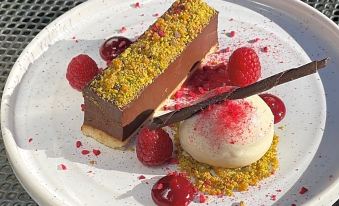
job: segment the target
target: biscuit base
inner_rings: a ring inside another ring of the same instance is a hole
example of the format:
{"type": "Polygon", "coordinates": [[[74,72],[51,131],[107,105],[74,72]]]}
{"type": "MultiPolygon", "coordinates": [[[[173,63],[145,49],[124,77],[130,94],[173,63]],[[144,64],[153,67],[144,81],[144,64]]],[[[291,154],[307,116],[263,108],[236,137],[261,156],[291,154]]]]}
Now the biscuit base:
{"type": "Polygon", "coordinates": [[[123,147],[128,144],[131,138],[132,137],[128,137],[126,140],[122,141],[109,135],[105,132],[101,130],[95,128],[91,126],[83,124],[81,128],[82,133],[86,136],[90,137],[103,144],[109,147],[114,149],[123,147]]]}

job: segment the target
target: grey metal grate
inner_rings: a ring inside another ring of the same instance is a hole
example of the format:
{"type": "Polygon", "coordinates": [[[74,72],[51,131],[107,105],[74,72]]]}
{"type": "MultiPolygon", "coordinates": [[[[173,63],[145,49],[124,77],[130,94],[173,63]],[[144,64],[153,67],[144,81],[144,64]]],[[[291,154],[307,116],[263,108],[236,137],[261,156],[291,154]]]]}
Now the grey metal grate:
{"type": "MultiPolygon", "coordinates": [[[[48,24],[57,17],[77,5],[85,1],[86,0],[0,0],[0,96],[2,96],[2,92],[8,75],[14,63],[22,51],[33,38],[48,24]]],[[[0,137],[0,206],[30,206],[37,205],[24,190],[13,173],[7,159],[5,150],[2,139],[0,137]]],[[[303,1],[319,10],[339,25],[339,0],[303,0],[303,1]]],[[[334,205],[339,206],[339,201],[334,205]]]]}
{"type": "Polygon", "coordinates": [[[337,0],[310,0],[306,1],[303,1],[314,7],[323,13],[339,25],[339,1],[337,0]]]}
{"type": "Polygon", "coordinates": [[[17,59],[21,52],[34,37],[48,24],[53,20],[65,12],[84,1],[85,0],[77,0],[73,1],[63,0],[0,0],[0,93],[1,97],[4,86],[4,83],[16,59],[17,59]]]}
{"type": "MultiPolygon", "coordinates": [[[[22,51],[33,38],[48,24],[63,13],[84,1],[85,0],[0,0],[0,93],[1,96],[8,75],[14,63],[22,51]]],[[[15,176],[8,162],[2,138],[0,138],[0,206],[35,206],[37,205],[25,191],[15,176]]]]}

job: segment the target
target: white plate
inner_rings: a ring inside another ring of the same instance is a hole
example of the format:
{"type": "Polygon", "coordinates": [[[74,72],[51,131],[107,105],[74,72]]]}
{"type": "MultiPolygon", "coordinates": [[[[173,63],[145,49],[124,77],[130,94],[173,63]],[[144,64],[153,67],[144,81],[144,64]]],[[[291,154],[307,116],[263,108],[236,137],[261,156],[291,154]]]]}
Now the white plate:
{"type": "MultiPolygon", "coordinates": [[[[2,131],[8,155],[17,176],[32,197],[41,205],[152,205],[150,190],[155,180],[176,167],[147,169],[138,162],[133,152],[112,150],[103,146],[91,139],[83,136],[80,131],[83,115],[79,106],[83,101],[81,94],[72,89],[65,78],[66,67],[71,58],[80,53],[87,53],[103,66],[98,54],[98,49],[104,38],[115,35],[124,35],[135,39],[156,19],[151,15],[164,12],[171,4],[172,0],[157,2],[155,0],[141,1],[141,8],[133,8],[134,1],[102,0],[91,0],[68,12],[45,28],[30,44],[23,52],[15,64],[9,77],[3,94],[1,115],[2,131]],[[85,149],[100,149],[102,154],[97,157],[92,154],[85,156],[75,146],[76,140],[81,140],[85,149]],[[124,25],[128,30],[123,34],[119,34],[119,30],[124,25]],[[67,170],[57,169],[60,164],[67,165],[67,170]],[[142,181],[137,178],[141,175],[145,175],[147,179],[142,181]],[[94,160],[97,164],[90,164],[94,160]]],[[[334,202],[339,195],[339,170],[337,146],[339,145],[338,130],[339,110],[338,106],[339,94],[336,84],[339,80],[339,72],[337,68],[339,56],[339,32],[337,26],[320,13],[299,1],[272,1],[266,0],[250,1],[244,0],[232,1],[210,0],[210,4],[220,11],[219,24],[219,39],[222,47],[229,46],[233,49],[245,45],[253,46],[258,52],[261,59],[265,76],[305,63],[312,59],[317,59],[327,56],[332,57],[332,63],[320,74],[324,88],[317,74],[281,86],[269,91],[282,97],[287,107],[287,117],[275,128],[280,137],[279,149],[280,169],[275,175],[262,182],[259,187],[252,187],[248,192],[238,193],[233,197],[217,198],[209,198],[209,205],[220,204],[228,205],[243,200],[249,205],[288,205],[292,204],[327,205],[334,202]],[[303,185],[310,190],[303,195],[297,193],[303,185]],[[227,37],[224,32],[236,31],[236,36],[232,38],[227,37]],[[269,53],[264,53],[259,50],[265,46],[269,47],[269,53]],[[260,42],[252,43],[247,42],[258,37],[260,42]],[[276,128],[283,125],[283,130],[276,128]],[[276,201],[272,200],[276,194],[276,201]]]]}

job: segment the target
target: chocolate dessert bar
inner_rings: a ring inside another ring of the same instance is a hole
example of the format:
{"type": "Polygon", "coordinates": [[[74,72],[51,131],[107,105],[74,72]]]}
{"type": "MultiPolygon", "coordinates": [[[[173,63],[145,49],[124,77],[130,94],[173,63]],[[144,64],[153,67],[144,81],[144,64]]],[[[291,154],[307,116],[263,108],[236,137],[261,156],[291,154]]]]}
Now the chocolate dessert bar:
{"type": "Polygon", "coordinates": [[[84,122],[82,128],[83,133],[110,147],[120,147],[126,144],[129,138],[177,87],[187,76],[193,66],[202,59],[213,48],[217,46],[217,35],[218,13],[204,2],[201,0],[178,0],[126,50],[113,60],[110,66],[94,79],[83,91],[85,107],[84,122]]]}

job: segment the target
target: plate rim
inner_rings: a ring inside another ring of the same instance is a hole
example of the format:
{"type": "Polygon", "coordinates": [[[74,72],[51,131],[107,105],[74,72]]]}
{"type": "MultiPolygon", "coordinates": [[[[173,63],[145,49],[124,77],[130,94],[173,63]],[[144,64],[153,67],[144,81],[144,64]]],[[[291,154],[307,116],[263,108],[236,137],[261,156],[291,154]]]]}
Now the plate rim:
{"type": "MultiPolygon", "coordinates": [[[[16,98],[14,89],[8,85],[12,82],[15,81],[14,74],[19,73],[26,74],[29,65],[25,66],[25,70],[20,70],[19,64],[25,57],[27,58],[29,51],[38,45],[41,40],[48,37],[50,28],[55,27],[59,24],[68,19],[78,12],[82,12],[95,3],[101,0],[88,0],[66,12],[47,25],[43,30],[42,29],[25,48],[20,55],[13,66],[7,79],[3,92],[1,103],[1,127],[3,139],[6,150],[7,156],[14,173],[26,191],[38,204],[45,205],[65,205],[62,199],[47,191],[42,184],[30,178],[30,171],[25,169],[20,163],[22,161],[21,156],[17,149],[14,138],[11,132],[8,131],[8,128],[14,128],[10,125],[14,124],[14,119],[10,117],[13,111],[9,107],[11,101],[16,98]]],[[[319,19],[327,24],[328,28],[339,33],[339,27],[331,20],[321,12],[301,1],[295,0],[276,1],[272,0],[256,0],[255,2],[261,3],[267,5],[280,5],[284,7],[291,6],[297,6],[302,10],[308,12],[308,11],[316,14],[319,19]]],[[[339,179],[336,179],[333,183],[320,193],[316,194],[314,197],[319,196],[323,196],[332,192],[339,184],[339,179]]],[[[322,198],[313,198],[309,201],[316,201],[320,202],[322,198]]],[[[21,80],[14,84],[19,85],[21,80]]],[[[117,0],[113,0],[112,3],[117,2],[117,0]]]]}

